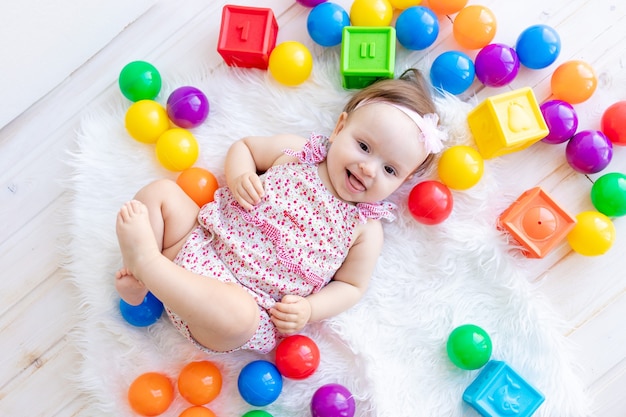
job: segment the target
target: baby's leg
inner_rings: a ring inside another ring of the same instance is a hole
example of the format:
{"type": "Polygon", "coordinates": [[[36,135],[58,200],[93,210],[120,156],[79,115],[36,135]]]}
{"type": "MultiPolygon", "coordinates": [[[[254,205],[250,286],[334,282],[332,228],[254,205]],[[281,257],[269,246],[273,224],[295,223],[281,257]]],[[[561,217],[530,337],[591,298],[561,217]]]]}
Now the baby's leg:
{"type": "Polygon", "coordinates": [[[143,284],[162,302],[188,324],[196,340],[211,349],[219,351],[232,350],[242,345],[254,335],[259,323],[259,312],[257,304],[251,295],[235,284],[224,283],[216,279],[199,275],[179,267],[161,253],[153,232],[147,207],[139,201],[132,201],[125,204],[118,215],[116,229],[124,263],[129,273],[143,284]]]}

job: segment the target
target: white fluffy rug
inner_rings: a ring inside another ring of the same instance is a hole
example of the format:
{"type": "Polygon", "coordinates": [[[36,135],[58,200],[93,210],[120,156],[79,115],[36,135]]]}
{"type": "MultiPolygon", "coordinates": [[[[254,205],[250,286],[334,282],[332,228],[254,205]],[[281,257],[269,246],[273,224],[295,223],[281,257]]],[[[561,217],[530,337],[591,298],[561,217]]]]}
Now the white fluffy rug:
{"type": "MultiPolygon", "coordinates": [[[[481,183],[466,192],[454,192],[455,207],[451,217],[438,226],[424,226],[412,220],[405,203],[410,183],[395,198],[401,208],[398,221],[386,226],[386,244],[367,295],[355,308],[333,319],[308,327],[305,332],[320,345],[322,361],[316,374],[302,381],[285,380],[283,391],[276,402],[264,408],[275,416],[309,416],[309,400],[318,386],[335,381],[348,387],[355,396],[358,416],[472,416],[476,413],[460,399],[464,390],[479,372],[457,369],[447,358],[445,343],[450,332],[457,326],[469,322],[485,328],[493,340],[493,359],[504,360],[547,397],[536,416],[586,416],[588,400],[575,373],[572,351],[549,304],[531,289],[524,271],[526,260],[512,252],[505,236],[494,227],[498,214],[511,203],[498,184],[498,160],[490,160],[481,183]]],[[[148,328],[134,328],[121,319],[112,276],[122,263],[113,227],[118,207],[147,182],[162,177],[176,178],[176,174],[159,167],[152,146],[136,142],[126,134],[123,120],[129,104],[113,86],[102,103],[86,110],[77,139],[77,152],[70,157],[73,175],[68,184],[72,200],[68,232],[71,238],[68,268],[79,291],[80,324],[73,336],[84,357],[75,376],[76,387],[91,396],[89,416],[133,415],[126,401],[126,390],[134,378],[145,371],[165,372],[174,380],[185,363],[205,357],[193,347],[163,318],[148,328]]],[[[309,132],[329,133],[349,93],[340,88],[337,50],[326,50],[316,61],[311,79],[297,88],[281,87],[265,71],[222,68],[177,76],[162,72],[165,84],[159,100],[163,103],[172,89],[189,84],[204,90],[211,103],[211,114],[203,126],[193,130],[202,148],[197,165],[211,170],[223,184],[222,162],[229,144],[242,136],[293,132],[308,136],[309,132]]],[[[208,406],[220,417],[240,416],[251,408],[239,396],[236,383],[239,370],[249,361],[264,357],[248,352],[208,357],[217,363],[224,375],[224,387],[218,398],[208,406]]],[[[449,97],[438,99],[444,123],[450,130],[451,143],[470,143],[464,118],[471,106],[449,97]]],[[[166,416],[175,416],[188,405],[178,396],[166,416]]],[[[412,64],[409,57],[399,57],[398,73],[412,64]]]]}

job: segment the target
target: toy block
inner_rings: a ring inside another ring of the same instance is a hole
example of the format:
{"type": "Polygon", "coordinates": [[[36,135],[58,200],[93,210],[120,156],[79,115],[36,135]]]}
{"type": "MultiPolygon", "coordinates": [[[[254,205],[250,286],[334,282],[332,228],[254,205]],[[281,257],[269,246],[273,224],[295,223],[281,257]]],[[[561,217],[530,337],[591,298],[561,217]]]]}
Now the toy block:
{"type": "Polygon", "coordinates": [[[477,377],[466,389],[463,394],[463,400],[473,407],[482,417],[500,417],[514,415],[518,417],[530,417],[544,401],[544,396],[527,382],[508,365],[504,362],[491,360],[485,366],[477,377]]]}
{"type": "Polygon", "coordinates": [[[470,112],[467,117],[468,123],[478,148],[483,158],[488,159],[525,149],[546,136],[549,131],[531,87],[525,87],[487,98],[470,112]]]}
{"type": "Polygon", "coordinates": [[[575,225],[576,220],[568,213],[540,187],[535,187],[526,191],[498,217],[498,228],[508,231],[523,248],[526,256],[532,258],[542,258],[564,239],[575,225]]]}
{"type": "Polygon", "coordinates": [[[225,5],[222,10],[222,17],[217,50],[227,65],[248,68],[267,69],[270,55],[276,44],[278,26],[273,11],[268,8],[247,7],[243,6],[225,5]]]}
{"type": "Polygon", "coordinates": [[[341,70],[343,87],[347,89],[358,89],[363,88],[382,78],[393,78],[395,69],[396,39],[395,29],[391,27],[375,27],[345,26],[342,33],[341,70]]]}

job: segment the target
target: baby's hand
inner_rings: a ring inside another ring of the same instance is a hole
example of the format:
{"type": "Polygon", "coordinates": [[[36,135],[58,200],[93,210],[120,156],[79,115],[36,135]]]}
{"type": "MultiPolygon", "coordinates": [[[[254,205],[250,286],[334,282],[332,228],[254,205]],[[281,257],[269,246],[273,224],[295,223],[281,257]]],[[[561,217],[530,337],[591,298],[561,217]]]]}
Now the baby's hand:
{"type": "Polygon", "coordinates": [[[270,310],[271,320],[279,332],[287,335],[296,333],[301,330],[308,322],[311,316],[311,306],[307,299],[303,297],[294,295],[287,295],[282,298],[281,302],[277,302],[270,310]]]}
{"type": "Polygon", "coordinates": [[[246,210],[251,210],[253,206],[259,203],[264,195],[264,191],[262,183],[258,175],[252,172],[243,174],[233,180],[230,188],[233,195],[239,204],[246,210]]]}

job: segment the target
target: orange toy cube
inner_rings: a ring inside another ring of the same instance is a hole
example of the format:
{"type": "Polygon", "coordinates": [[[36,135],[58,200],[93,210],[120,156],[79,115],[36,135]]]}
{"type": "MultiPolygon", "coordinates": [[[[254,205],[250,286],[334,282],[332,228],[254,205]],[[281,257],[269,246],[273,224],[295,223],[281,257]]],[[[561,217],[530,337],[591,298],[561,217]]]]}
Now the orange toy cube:
{"type": "Polygon", "coordinates": [[[222,11],[222,18],[217,50],[224,60],[230,66],[252,68],[267,69],[270,55],[276,44],[278,25],[272,10],[268,8],[248,7],[243,6],[225,5],[222,11]]]}
{"type": "Polygon", "coordinates": [[[488,159],[524,149],[545,137],[549,132],[538,103],[531,88],[526,87],[487,98],[468,114],[467,120],[479,151],[483,158],[488,159]]]}
{"type": "Polygon", "coordinates": [[[536,258],[542,258],[564,239],[574,226],[577,221],[562,208],[540,187],[535,187],[525,192],[501,214],[498,220],[498,227],[509,232],[515,239],[525,249],[524,253],[527,257],[536,258]]]}

